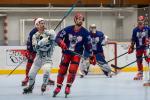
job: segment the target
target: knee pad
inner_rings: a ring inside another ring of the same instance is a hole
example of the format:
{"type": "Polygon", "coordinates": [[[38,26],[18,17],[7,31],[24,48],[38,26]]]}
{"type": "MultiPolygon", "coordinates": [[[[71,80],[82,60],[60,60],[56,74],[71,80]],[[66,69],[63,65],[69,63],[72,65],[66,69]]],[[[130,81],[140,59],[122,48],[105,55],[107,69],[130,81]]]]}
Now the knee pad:
{"type": "Polygon", "coordinates": [[[61,66],[63,66],[68,67],[69,65],[70,64],[62,61],[60,65],[61,66]]]}
{"type": "Polygon", "coordinates": [[[104,57],[105,56],[103,56],[100,54],[96,54],[96,59],[97,61],[102,63],[103,64],[107,63],[104,57]]]}
{"type": "Polygon", "coordinates": [[[78,69],[79,63],[77,62],[72,62],[69,69],[69,73],[73,74],[77,74],[76,73],[78,69]]]}
{"type": "Polygon", "coordinates": [[[103,64],[102,66],[102,70],[106,71],[107,72],[111,72],[111,69],[108,64],[103,64]]]}
{"type": "Polygon", "coordinates": [[[52,66],[50,63],[46,63],[43,65],[43,69],[44,73],[50,73],[52,66]]]}
{"type": "Polygon", "coordinates": [[[68,68],[68,67],[60,65],[60,68],[58,72],[59,75],[62,76],[66,75],[68,68]]]}

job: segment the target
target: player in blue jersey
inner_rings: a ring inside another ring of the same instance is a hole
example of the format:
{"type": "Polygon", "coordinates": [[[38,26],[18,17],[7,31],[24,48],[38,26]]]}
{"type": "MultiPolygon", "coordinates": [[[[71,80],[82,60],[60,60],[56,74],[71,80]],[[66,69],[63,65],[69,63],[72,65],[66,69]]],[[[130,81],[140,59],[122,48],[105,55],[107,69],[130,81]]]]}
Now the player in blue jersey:
{"type": "Polygon", "coordinates": [[[84,49],[88,52],[88,56],[90,56],[90,60],[92,64],[93,63],[95,59],[94,58],[91,54],[92,53],[92,49],[91,40],[90,36],[87,30],[82,26],[84,19],[83,15],[79,13],[77,13],[74,18],[75,25],[69,26],[60,31],[56,37],[56,42],[62,49],[62,56],[60,66],[59,64],[59,69],[57,79],[57,86],[55,90],[54,89],[54,93],[53,97],[55,97],[60,91],[63,84],[64,78],[68,71],[67,79],[67,83],[65,89],[65,93],[67,96],[70,92],[70,88],[73,83],[75,79],[76,73],[79,65],[80,59],[84,49]],[[74,53],[75,51],[76,53],[74,53]],[[77,52],[78,54],[76,54],[77,52]],[[80,55],[78,55],[79,53],[80,55]]]}
{"type": "MultiPolygon", "coordinates": [[[[103,32],[99,31],[96,30],[96,26],[95,24],[91,24],[89,28],[90,33],[89,31],[92,41],[92,51],[95,57],[96,57],[96,61],[98,62],[98,66],[99,65],[106,76],[110,77],[112,76],[111,71],[111,69],[107,62],[106,62],[103,49],[103,46],[107,44],[107,36],[105,36],[103,32]]],[[[88,71],[90,64],[86,59],[82,59],[81,66],[80,66],[81,68],[81,72],[85,74],[81,74],[81,78],[82,77],[88,73],[88,71]]],[[[84,56],[86,57],[86,52],[85,50],[84,56]]]]}
{"type": "MultiPolygon", "coordinates": [[[[36,53],[33,49],[32,42],[32,38],[34,34],[38,31],[38,24],[37,24],[41,19],[42,18],[37,18],[34,20],[35,26],[34,28],[33,28],[29,34],[29,36],[27,42],[27,49],[26,56],[28,60],[26,66],[26,72],[25,70],[26,74],[25,73],[26,76],[25,78],[22,82],[22,86],[26,86],[29,80],[29,78],[28,74],[30,70],[36,55],[36,53]]],[[[49,83],[47,84],[54,85],[54,81],[50,79],[49,78],[49,83]]]]}
{"type": "MultiPolygon", "coordinates": [[[[146,48],[147,48],[146,46],[148,42],[150,39],[150,28],[145,26],[144,25],[144,16],[139,16],[138,19],[138,23],[137,28],[136,26],[133,30],[131,41],[131,44],[128,50],[129,55],[131,53],[133,53],[134,49],[134,45],[136,45],[136,56],[138,69],[138,73],[137,74],[134,78],[134,80],[142,80],[143,78],[143,67],[142,60],[143,62],[142,56],[145,55],[146,55],[146,48]]],[[[146,60],[147,62],[147,59],[146,60]]]]}

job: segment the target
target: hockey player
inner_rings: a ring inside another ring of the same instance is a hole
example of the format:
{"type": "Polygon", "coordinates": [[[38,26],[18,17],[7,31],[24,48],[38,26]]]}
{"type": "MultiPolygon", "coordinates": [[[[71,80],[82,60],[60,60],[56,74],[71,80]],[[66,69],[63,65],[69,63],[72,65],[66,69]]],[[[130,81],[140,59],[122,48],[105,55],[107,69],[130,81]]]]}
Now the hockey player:
{"type": "Polygon", "coordinates": [[[90,63],[87,57],[87,52],[85,50],[83,54],[84,58],[81,58],[81,61],[79,67],[80,65],[80,68],[79,73],[81,78],[83,78],[85,74],[86,75],[87,75],[89,71],[90,65],[90,63]]]}
{"type": "Polygon", "coordinates": [[[129,54],[134,52],[134,45],[136,45],[136,55],[138,70],[138,72],[134,78],[134,80],[142,80],[143,78],[143,67],[142,60],[143,62],[142,56],[145,55],[146,57],[146,44],[147,44],[146,40],[150,41],[148,40],[150,40],[149,36],[150,38],[150,28],[145,26],[144,25],[144,16],[139,16],[138,19],[138,23],[137,27],[134,28],[133,31],[132,35],[131,44],[128,50],[128,52],[129,54]]]}
{"type": "MultiPolygon", "coordinates": [[[[32,39],[33,35],[38,31],[37,27],[38,29],[38,26],[35,22],[38,22],[35,20],[38,20],[42,18],[37,18],[34,20],[35,25],[35,29],[34,27],[29,34],[29,36],[27,42],[27,49],[26,56],[28,60],[26,66],[26,75],[25,73],[26,76],[24,80],[22,82],[22,86],[26,86],[29,80],[28,74],[30,70],[36,55],[36,51],[33,50],[32,41],[32,39]]],[[[54,81],[50,79],[49,80],[48,84],[53,85],[54,85],[54,81]]]]}
{"type": "Polygon", "coordinates": [[[38,71],[39,71],[42,66],[43,68],[44,73],[43,76],[43,83],[41,87],[41,91],[43,92],[47,89],[46,88],[48,81],[49,77],[49,73],[51,69],[52,65],[52,62],[51,57],[53,52],[55,40],[55,35],[56,35],[54,30],[46,30],[45,27],[45,22],[43,18],[40,18],[35,21],[35,22],[38,27],[37,26],[38,31],[33,35],[32,40],[32,44],[33,48],[37,53],[36,52],[36,57],[29,73],[29,86],[25,88],[24,89],[23,93],[32,93],[33,87],[34,87],[35,79],[36,76],[38,71]]]}
{"type": "MultiPolygon", "coordinates": [[[[96,58],[96,59],[99,64],[97,65],[99,65],[106,76],[110,77],[112,76],[111,72],[111,68],[110,67],[107,63],[104,56],[103,46],[107,44],[108,40],[107,42],[107,36],[104,35],[103,32],[99,31],[96,30],[96,26],[95,24],[91,24],[89,28],[91,39],[92,37],[92,47],[93,53],[96,58]]],[[[88,71],[90,64],[87,59],[83,59],[82,58],[81,66],[80,66],[82,74],[81,73],[81,77],[82,77],[88,73],[88,71]]],[[[85,50],[85,56],[84,54],[85,58],[86,58],[86,52],[85,50]]]]}
{"type": "Polygon", "coordinates": [[[57,44],[61,47],[62,51],[62,55],[61,62],[59,68],[57,79],[57,86],[55,90],[54,89],[54,93],[53,97],[55,97],[60,91],[63,84],[64,78],[68,70],[67,83],[65,89],[65,91],[66,97],[69,93],[70,95],[70,88],[72,85],[75,79],[76,73],[79,65],[80,59],[80,55],[81,55],[82,55],[84,48],[87,51],[90,57],[91,63],[93,63],[95,59],[93,58],[95,57],[91,56],[91,39],[89,34],[87,30],[82,26],[84,19],[83,15],[81,13],[77,13],[74,18],[75,25],[69,26],[60,31],[57,36],[55,40],[57,44]],[[73,52],[77,52],[75,53],[73,52]]]}

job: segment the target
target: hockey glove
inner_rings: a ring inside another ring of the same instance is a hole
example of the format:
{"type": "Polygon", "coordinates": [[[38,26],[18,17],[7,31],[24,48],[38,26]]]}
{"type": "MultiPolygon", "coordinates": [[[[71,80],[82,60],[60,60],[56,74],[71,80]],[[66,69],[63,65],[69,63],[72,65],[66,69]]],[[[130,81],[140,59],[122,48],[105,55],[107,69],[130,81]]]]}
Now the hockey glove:
{"type": "Polygon", "coordinates": [[[146,57],[145,55],[146,58],[145,59],[147,63],[150,63],[150,49],[148,47],[145,52],[146,57]]]}
{"type": "Polygon", "coordinates": [[[150,57],[147,56],[145,59],[147,63],[150,63],[150,57]]]}
{"type": "Polygon", "coordinates": [[[131,44],[128,50],[128,54],[130,54],[134,52],[134,46],[135,45],[131,44]]]}
{"type": "Polygon", "coordinates": [[[67,50],[68,49],[66,45],[62,39],[58,45],[63,49],[61,50],[67,50]]]}
{"type": "Polygon", "coordinates": [[[95,55],[91,56],[90,56],[89,60],[90,64],[91,64],[95,65],[96,63],[96,59],[95,55]]]}
{"type": "Polygon", "coordinates": [[[29,51],[27,50],[26,49],[25,56],[28,60],[30,57],[29,51]]]}
{"type": "Polygon", "coordinates": [[[145,46],[148,46],[150,43],[150,39],[148,38],[146,39],[145,40],[145,46]]]}

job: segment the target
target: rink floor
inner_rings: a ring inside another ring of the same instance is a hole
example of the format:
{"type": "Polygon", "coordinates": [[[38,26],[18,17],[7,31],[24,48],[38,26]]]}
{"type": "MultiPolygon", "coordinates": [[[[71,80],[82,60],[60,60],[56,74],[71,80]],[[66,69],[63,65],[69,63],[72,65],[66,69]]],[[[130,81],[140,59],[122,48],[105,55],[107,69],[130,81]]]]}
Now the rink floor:
{"type": "MultiPolygon", "coordinates": [[[[71,93],[68,97],[67,99],[72,100],[150,100],[150,87],[143,87],[143,83],[146,82],[147,78],[142,81],[137,81],[133,80],[133,75],[134,77],[135,73],[121,73],[111,78],[106,78],[105,76],[101,75],[91,75],[84,77],[86,78],[80,78],[78,75],[71,89],[71,93]]],[[[61,91],[57,96],[58,97],[54,98],[53,99],[52,94],[55,87],[56,86],[48,86],[47,91],[42,95],[40,90],[42,82],[42,75],[38,75],[36,81],[35,87],[32,94],[23,95],[22,93],[24,87],[21,86],[21,81],[23,80],[24,76],[25,75],[14,75],[7,77],[5,76],[7,75],[1,75],[0,78],[0,100],[65,100],[64,90],[65,84],[63,87],[61,91]]],[[[52,74],[52,79],[56,80],[56,74],[52,74]]]]}

